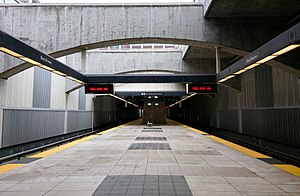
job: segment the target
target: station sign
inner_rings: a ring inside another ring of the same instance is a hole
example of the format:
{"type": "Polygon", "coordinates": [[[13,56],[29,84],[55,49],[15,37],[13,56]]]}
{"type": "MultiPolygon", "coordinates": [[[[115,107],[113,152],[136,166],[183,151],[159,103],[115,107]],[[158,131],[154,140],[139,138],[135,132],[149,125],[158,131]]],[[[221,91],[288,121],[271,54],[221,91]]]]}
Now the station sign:
{"type": "Polygon", "coordinates": [[[217,93],[217,84],[188,84],[188,93],[192,93],[207,94],[212,94],[217,93]]]}
{"type": "Polygon", "coordinates": [[[85,84],[85,94],[113,94],[114,90],[113,88],[113,84],[85,84]]]}

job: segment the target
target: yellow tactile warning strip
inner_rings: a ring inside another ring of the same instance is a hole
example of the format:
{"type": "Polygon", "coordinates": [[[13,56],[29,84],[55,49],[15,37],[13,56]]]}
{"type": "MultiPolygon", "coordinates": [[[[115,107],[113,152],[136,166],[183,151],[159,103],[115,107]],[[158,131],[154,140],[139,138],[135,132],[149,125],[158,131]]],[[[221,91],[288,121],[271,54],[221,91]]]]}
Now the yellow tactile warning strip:
{"type": "Polygon", "coordinates": [[[239,151],[244,153],[252,157],[257,158],[272,158],[270,157],[265,155],[249,149],[244,147],[231,142],[225,140],[215,136],[210,135],[208,136],[207,137],[212,139],[216,141],[232,148],[239,151]]]}
{"type": "Polygon", "coordinates": [[[289,164],[271,164],[274,166],[285,171],[297,176],[300,177],[300,168],[289,164]]]}
{"type": "Polygon", "coordinates": [[[7,172],[14,169],[22,166],[26,164],[6,164],[1,166],[0,167],[0,174],[7,172]]]}
{"type": "MultiPolygon", "coordinates": [[[[87,141],[97,137],[96,135],[97,135],[101,135],[106,133],[117,129],[140,120],[141,119],[137,119],[137,120],[132,121],[122,125],[106,130],[95,135],[92,135],[79,139],[63,145],[50,149],[40,153],[33,155],[27,157],[30,158],[43,158],[51,155],[66,149],[76,145],[85,141],[87,141]]],[[[22,166],[26,164],[20,164],[10,163],[6,163],[8,164],[1,165],[0,168],[0,174],[7,172],[22,166]]]]}
{"type": "Polygon", "coordinates": [[[140,120],[141,119],[138,119],[133,121],[117,126],[118,127],[114,127],[110,129],[103,131],[99,133],[97,133],[97,135],[101,135],[115,130],[125,126],[133,123],[140,120]]]}
{"type": "Polygon", "coordinates": [[[78,144],[88,140],[92,139],[96,137],[95,135],[90,135],[92,136],[88,136],[71,142],[60,146],[58,147],[53,148],[37,154],[30,156],[28,157],[31,158],[42,158],[53,154],[59,152],[63,150],[71,147],[78,144]]]}
{"type": "MultiPolygon", "coordinates": [[[[210,135],[205,132],[204,132],[188,126],[172,120],[168,119],[168,120],[172,122],[180,125],[183,126],[183,127],[206,136],[207,137],[225,145],[241,152],[255,158],[260,159],[272,159],[272,157],[265,155],[236,144],[220,138],[215,136],[210,135]]],[[[283,170],[292,174],[296,176],[300,177],[300,168],[289,164],[270,164],[273,166],[283,170]]]]}

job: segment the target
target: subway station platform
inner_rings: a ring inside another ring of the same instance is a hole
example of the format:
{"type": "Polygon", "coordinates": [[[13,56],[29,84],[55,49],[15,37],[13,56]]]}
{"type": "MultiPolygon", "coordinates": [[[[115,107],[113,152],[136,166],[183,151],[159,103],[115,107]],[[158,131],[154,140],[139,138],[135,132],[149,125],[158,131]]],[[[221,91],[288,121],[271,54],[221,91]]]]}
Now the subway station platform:
{"type": "Polygon", "coordinates": [[[111,129],[104,132],[81,139],[1,166],[0,185],[1,196],[20,195],[44,195],[48,196],[67,195],[75,196],[96,195],[185,195],[228,195],[232,196],[239,195],[300,195],[300,187],[299,168],[286,165],[272,158],[231,143],[201,131],[182,125],[169,120],[167,125],[149,127],[142,125],[138,121],[111,129]],[[282,170],[289,168],[291,173],[282,170]]]}

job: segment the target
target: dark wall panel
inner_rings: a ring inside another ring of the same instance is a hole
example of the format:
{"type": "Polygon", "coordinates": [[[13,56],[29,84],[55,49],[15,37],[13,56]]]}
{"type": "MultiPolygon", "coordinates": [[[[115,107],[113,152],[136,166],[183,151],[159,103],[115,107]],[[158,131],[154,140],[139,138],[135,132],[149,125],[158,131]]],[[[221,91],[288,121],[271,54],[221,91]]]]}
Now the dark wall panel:
{"type": "Polygon", "coordinates": [[[223,129],[231,131],[238,132],[238,111],[234,110],[230,110],[232,111],[220,111],[220,127],[223,129]]]}
{"type": "Polygon", "coordinates": [[[265,138],[263,139],[274,141],[288,145],[292,145],[300,148],[300,108],[290,108],[288,109],[282,109],[246,110],[242,111],[242,115],[243,129],[244,134],[253,135],[260,138],[265,138]]]}
{"type": "Polygon", "coordinates": [[[273,87],[272,68],[271,66],[266,65],[262,65],[255,69],[255,79],[256,99],[256,107],[270,107],[274,106],[273,87]]]}

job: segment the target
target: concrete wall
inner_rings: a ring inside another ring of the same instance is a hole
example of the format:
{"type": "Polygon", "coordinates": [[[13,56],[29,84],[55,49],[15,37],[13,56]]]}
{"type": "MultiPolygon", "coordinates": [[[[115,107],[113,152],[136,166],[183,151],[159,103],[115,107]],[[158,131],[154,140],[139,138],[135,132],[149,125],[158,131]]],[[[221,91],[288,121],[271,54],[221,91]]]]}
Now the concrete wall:
{"type": "MultiPolygon", "coordinates": [[[[215,73],[215,60],[204,60],[182,61],[182,52],[179,50],[164,50],[142,51],[97,51],[87,51],[87,55],[86,62],[87,63],[85,73],[88,74],[102,74],[125,73],[136,72],[151,71],[181,73],[197,73],[210,74],[215,73]]],[[[81,61],[81,53],[77,53],[62,58],[66,58],[66,64],[74,68],[75,69],[80,70],[80,66],[79,62],[81,61]]]]}
{"type": "MultiPolygon", "coordinates": [[[[203,8],[201,3],[192,3],[188,4],[160,5],[76,5],[22,5],[8,6],[4,4],[0,6],[0,29],[20,39],[30,45],[46,53],[52,54],[57,57],[81,51],[83,47],[91,49],[111,45],[116,45],[128,43],[142,43],[140,42],[182,44],[196,46],[208,46],[212,48],[216,45],[249,51],[256,48],[281,32],[282,32],[284,27],[279,26],[278,20],[286,20],[281,18],[276,19],[262,18],[258,20],[252,20],[241,18],[235,19],[219,19],[205,20],[203,16],[203,8]]],[[[0,59],[4,59],[4,65],[0,61],[2,67],[0,70],[6,70],[10,69],[19,63],[10,58],[4,56],[0,53],[0,59]]]]}

